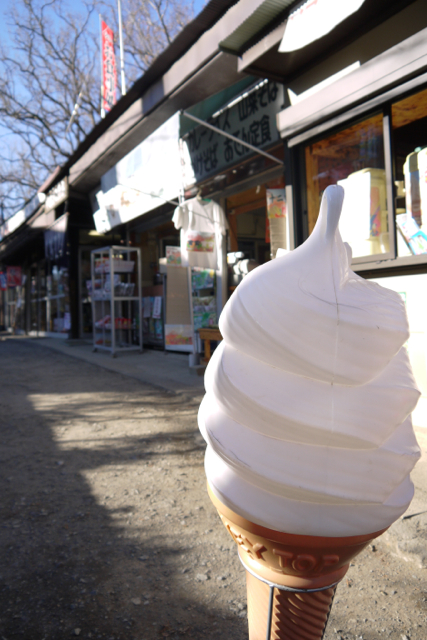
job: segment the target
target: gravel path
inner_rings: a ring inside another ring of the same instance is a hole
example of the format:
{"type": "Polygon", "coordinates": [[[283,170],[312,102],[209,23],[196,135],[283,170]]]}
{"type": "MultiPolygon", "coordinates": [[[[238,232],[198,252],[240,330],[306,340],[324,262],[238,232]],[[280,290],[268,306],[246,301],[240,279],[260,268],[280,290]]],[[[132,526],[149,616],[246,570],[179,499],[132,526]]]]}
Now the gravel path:
{"type": "MultiPolygon", "coordinates": [[[[204,443],[196,427],[196,416],[201,397],[163,392],[146,384],[43,348],[40,344],[16,339],[1,339],[0,399],[0,640],[61,640],[74,637],[119,640],[146,640],[170,638],[245,640],[247,636],[245,580],[232,540],[227,536],[207,496],[203,466],[204,443]]],[[[393,558],[380,540],[357,560],[338,589],[325,640],[373,640],[378,638],[425,640],[427,624],[427,589],[425,571],[393,558]]]]}

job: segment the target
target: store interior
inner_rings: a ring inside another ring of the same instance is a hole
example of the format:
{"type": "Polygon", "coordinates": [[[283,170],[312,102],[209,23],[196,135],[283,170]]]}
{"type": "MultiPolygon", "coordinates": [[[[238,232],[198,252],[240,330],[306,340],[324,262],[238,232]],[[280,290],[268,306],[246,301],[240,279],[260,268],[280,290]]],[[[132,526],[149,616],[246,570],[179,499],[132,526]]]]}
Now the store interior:
{"type": "Polygon", "coordinates": [[[401,100],[392,105],[392,127],[393,159],[396,191],[395,198],[398,256],[427,254],[427,89],[424,90],[401,100]]]}
{"type": "MultiPolygon", "coordinates": [[[[346,192],[340,224],[341,236],[351,245],[354,258],[384,254],[388,257],[394,257],[394,248],[390,242],[385,161],[384,132],[384,114],[380,112],[305,146],[307,214],[307,234],[311,233],[317,219],[322,193],[329,184],[341,184],[346,192]]],[[[393,103],[391,107],[391,159],[395,199],[394,206],[397,246],[397,256],[413,256],[427,253],[427,88],[393,103]]]]}

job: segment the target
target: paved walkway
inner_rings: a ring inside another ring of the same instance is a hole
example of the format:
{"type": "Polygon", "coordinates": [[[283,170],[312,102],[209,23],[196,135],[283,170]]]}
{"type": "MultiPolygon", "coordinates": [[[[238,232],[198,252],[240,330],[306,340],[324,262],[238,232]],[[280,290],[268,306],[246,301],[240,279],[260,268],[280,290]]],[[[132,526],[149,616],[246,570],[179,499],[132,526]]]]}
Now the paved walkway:
{"type": "Polygon", "coordinates": [[[108,351],[93,352],[92,342],[77,340],[66,340],[51,338],[36,338],[22,337],[21,339],[36,341],[42,346],[61,352],[65,354],[122,374],[171,392],[199,395],[204,394],[203,376],[198,376],[196,370],[189,368],[189,354],[147,349],[142,354],[137,351],[119,353],[114,359],[108,351]]]}

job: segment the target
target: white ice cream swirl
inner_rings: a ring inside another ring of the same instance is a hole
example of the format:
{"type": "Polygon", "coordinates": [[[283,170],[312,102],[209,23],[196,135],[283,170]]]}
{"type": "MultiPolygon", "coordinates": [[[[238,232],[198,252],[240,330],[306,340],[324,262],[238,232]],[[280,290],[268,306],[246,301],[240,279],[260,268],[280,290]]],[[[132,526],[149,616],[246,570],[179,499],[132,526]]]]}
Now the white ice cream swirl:
{"type": "Polygon", "coordinates": [[[220,319],[220,329],[224,339],[211,360],[205,375],[206,394],[199,411],[199,426],[208,445],[205,465],[209,483],[220,500],[243,517],[269,528],[296,534],[343,536],[371,533],[387,527],[405,511],[414,493],[409,474],[420,455],[410,416],[419,396],[404,345],[409,335],[404,303],[398,294],[357,276],[349,267],[350,249],[342,241],[337,227],[344,193],[341,187],[333,186],[325,191],[317,224],[309,239],[299,248],[254,270],[240,284],[225,307],[220,319]]]}

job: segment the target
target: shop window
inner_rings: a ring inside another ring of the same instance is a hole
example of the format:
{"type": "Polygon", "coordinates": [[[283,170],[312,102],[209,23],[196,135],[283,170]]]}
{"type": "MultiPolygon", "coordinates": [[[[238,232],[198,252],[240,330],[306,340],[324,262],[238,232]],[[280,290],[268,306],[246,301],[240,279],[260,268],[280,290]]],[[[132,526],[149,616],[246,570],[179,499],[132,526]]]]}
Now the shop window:
{"type": "Polygon", "coordinates": [[[31,281],[30,288],[30,325],[31,331],[41,332],[68,333],[71,324],[68,279],[68,268],[53,264],[41,263],[32,266],[30,274],[31,281]]]}
{"type": "Polygon", "coordinates": [[[427,89],[401,100],[392,105],[392,124],[393,158],[395,186],[395,202],[397,237],[397,250],[399,256],[406,256],[427,254],[427,89]]]}
{"type": "Polygon", "coordinates": [[[260,185],[230,197],[226,200],[226,210],[229,223],[230,251],[242,253],[245,260],[250,260],[255,265],[261,264],[270,259],[270,254],[268,242],[266,238],[266,189],[264,184],[260,185]]]}
{"type": "Polygon", "coordinates": [[[341,184],[346,191],[340,223],[340,229],[343,239],[350,244],[354,258],[390,253],[390,246],[388,228],[388,211],[386,193],[386,181],[383,134],[383,115],[378,114],[355,124],[309,145],[305,149],[307,196],[308,232],[311,233],[317,220],[322,195],[327,186],[334,184],[341,184]]]}
{"type": "Polygon", "coordinates": [[[14,332],[20,333],[25,331],[25,274],[22,278],[22,286],[9,287],[6,293],[6,326],[13,329],[14,332]]]}
{"type": "Polygon", "coordinates": [[[262,264],[274,257],[279,248],[288,249],[289,239],[286,194],[284,178],[282,176],[230,197],[226,200],[226,207],[229,226],[229,251],[244,254],[244,258],[258,264],[262,264]]]}

